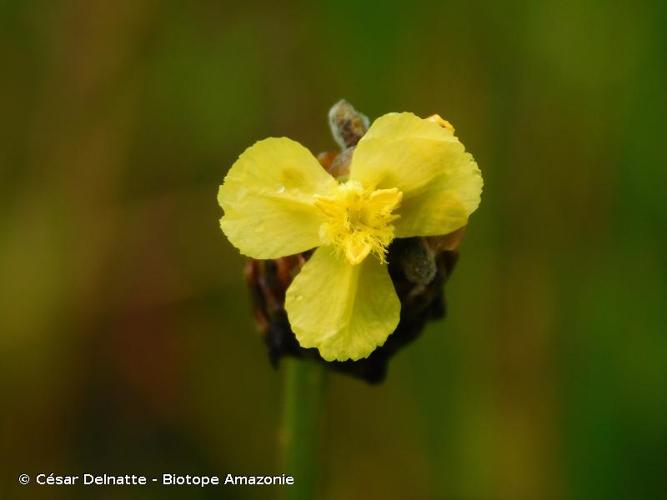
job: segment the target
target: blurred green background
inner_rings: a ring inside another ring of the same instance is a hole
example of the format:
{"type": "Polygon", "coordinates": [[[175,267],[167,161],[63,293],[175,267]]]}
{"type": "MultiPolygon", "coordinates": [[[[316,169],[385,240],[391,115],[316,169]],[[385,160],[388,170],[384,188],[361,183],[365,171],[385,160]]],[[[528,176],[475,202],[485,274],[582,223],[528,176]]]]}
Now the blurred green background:
{"type": "Polygon", "coordinates": [[[374,387],[337,375],[329,376],[321,458],[323,499],[406,499],[499,500],[667,498],[667,271],[665,127],[667,75],[667,5],[661,1],[424,2],[201,2],[118,0],[0,0],[0,8],[0,428],[0,498],[239,498],[279,498],[277,488],[86,489],[17,487],[17,474],[47,472],[250,474],[281,472],[277,440],[283,372],[271,370],[253,322],[242,276],[243,259],[220,233],[216,191],[228,168],[243,149],[262,137],[287,135],[317,152],[333,148],[325,118],[329,106],[343,96],[372,118],[389,111],[409,110],[424,116],[437,113],[450,120],[484,172],[485,190],[480,210],[473,215],[458,267],[447,287],[450,314],[394,359],[385,385],[374,387]]]}

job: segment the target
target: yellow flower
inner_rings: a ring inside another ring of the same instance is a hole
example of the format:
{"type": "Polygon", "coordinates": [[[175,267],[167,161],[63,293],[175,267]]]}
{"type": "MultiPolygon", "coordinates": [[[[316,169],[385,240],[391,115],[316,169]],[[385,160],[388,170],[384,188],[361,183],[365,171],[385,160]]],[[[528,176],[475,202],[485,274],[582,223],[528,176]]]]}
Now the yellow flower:
{"type": "Polygon", "coordinates": [[[475,161],[455,136],[450,124],[438,116],[422,119],[410,113],[389,113],[377,119],[358,143],[352,157],[349,178],[337,180],[325,171],[312,154],[298,143],[286,138],[269,138],[258,142],[246,150],[230,169],[219,191],[218,200],[224,211],[220,227],[234,246],[247,256],[258,259],[273,259],[317,248],[287,289],[285,306],[290,324],[301,347],[315,347],[326,361],[365,358],[377,347],[383,344],[399,322],[400,304],[388,272],[386,258],[387,247],[394,238],[448,234],[467,224],[468,217],[479,205],[483,181],[475,161]]]}

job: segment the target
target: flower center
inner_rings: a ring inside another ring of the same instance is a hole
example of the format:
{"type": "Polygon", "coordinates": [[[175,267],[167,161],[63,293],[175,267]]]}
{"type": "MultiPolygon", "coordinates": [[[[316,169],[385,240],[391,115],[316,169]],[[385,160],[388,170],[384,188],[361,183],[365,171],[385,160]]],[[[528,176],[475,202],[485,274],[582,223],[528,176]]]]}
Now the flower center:
{"type": "Polygon", "coordinates": [[[324,213],[326,221],[320,226],[320,237],[324,244],[332,244],[342,251],[351,264],[359,264],[372,252],[384,263],[387,247],[394,237],[394,227],[392,223],[399,216],[391,213],[398,207],[403,194],[396,188],[372,190],[366,189],[357,181],[351,180],[339,185],[332,196],[316,196],[315,205],[324,213]]]}

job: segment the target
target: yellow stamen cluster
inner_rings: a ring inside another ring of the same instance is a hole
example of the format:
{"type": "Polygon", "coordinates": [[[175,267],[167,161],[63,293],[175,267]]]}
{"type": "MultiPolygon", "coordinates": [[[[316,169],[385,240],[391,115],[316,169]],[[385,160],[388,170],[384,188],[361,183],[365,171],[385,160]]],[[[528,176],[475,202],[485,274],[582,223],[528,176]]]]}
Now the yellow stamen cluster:
{"type": "Polygon", "coordinates": [[[394,237],[394,227],[392,223],[399,216],[392,213],[398,206],[402,198],[402,194],[397,188],[372,190],[365,188],[357,181],[351,180],[337,186],[335,193],[330,196],[316,196],[314,205],[322,211],[326,219],[320,228],[320,238],[324,244],[331,244],[344,254],[349,262],[354,265],[359,264],[372,252],[384,264],[387,247],[394,237]]]}

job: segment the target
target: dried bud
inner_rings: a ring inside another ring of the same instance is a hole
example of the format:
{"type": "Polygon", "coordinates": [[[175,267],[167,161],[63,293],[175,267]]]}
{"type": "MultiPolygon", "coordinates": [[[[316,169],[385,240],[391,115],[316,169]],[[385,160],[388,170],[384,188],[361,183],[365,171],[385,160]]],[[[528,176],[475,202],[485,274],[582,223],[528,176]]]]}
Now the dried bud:
{"type": "Polygon", "coordinates": [[[355,146],[368,129],[369,125],[369,119],[364,115],[355,110],[353,106],[343,99],[337,102],[329,111],[329,122],[333,137],[342,150],[355,146]]]}

